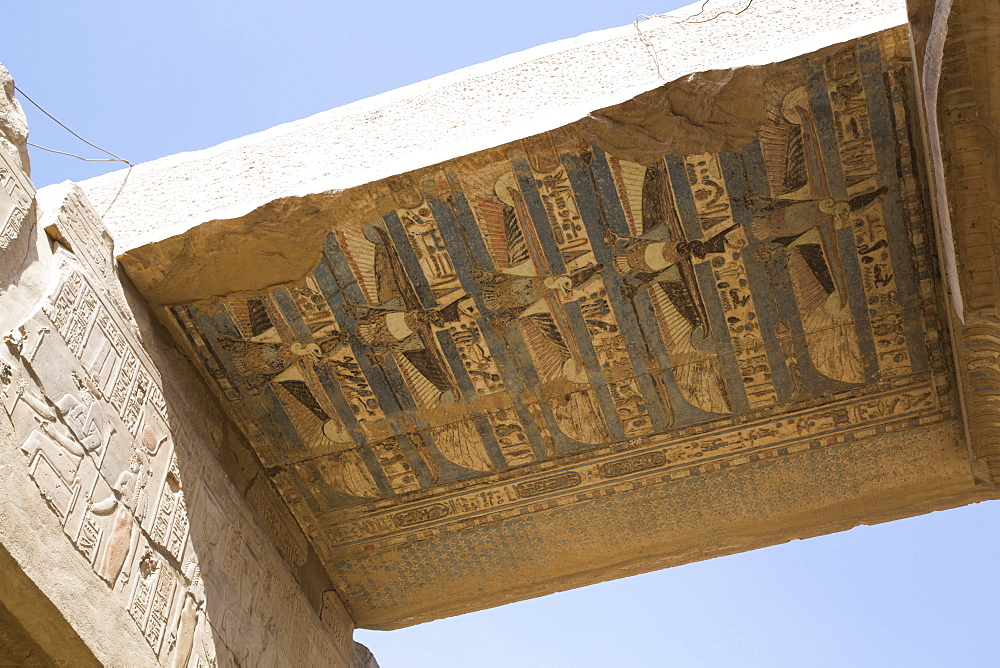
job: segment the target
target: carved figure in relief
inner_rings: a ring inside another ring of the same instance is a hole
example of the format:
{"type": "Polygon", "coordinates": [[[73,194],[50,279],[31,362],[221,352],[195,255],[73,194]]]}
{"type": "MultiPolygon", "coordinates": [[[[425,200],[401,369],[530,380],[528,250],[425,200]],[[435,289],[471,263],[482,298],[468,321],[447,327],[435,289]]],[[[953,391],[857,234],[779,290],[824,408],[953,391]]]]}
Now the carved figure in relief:
{"type": "Polygon", "coordinates": [[[90,502],[89,512],[96,517],[114,516],[106,537],[103,558],[94,565],[95,571],[110,584],[114,584],[120,575],[131,547],[135,524],[141,524],[146,515],[148,506],[148,482],[152,475],[150,462],[167,439],[166,434],[158,438],[148,424],[143,431],[140,444],[134,448],[126,469],[121,472],[111,488],[111,494],[105,498],[90,502]]]}
{"type": "Polygon", "coordinates": [[[337,414],[335,408],[310,369],[293,365],[271,381],[277,395],[297,432],[307,446],[312,448],[341,450],[353,444],[353,438],[337,414]]]}
{"type": "Polygon", "coordinates": [[[573,290],[587,282],[602,268],[598,265],[591,265],[569,275],[553,276],[527,275],[521,276],[500,272],[486,273],[482,272],[475,274],[482,287],[482,294],[485,306],[495,314],[498,321],[511,321],[518,317],[537,303],[550,297],[562,300],[568,299],[573,290]]]}
{"type": "Polygon", "coordinates": [[[91,502],[88,512],[97,517],[106,517],[114,513],[114,519],[105,545],[103,558],[100,563],[95,564],[95,570],[101,578],[112,585],[117,581],[126,560],[131,544],[133,520],[128,508],[119,502],[120,490],[113,488],[113,495],[96,502],[91,502]]]}
{"type": "Polygon", "coordinates": [[[301,364],[318,364],[346,344],[346,334],[337,330],[327,331],[324,336],[311,342],[285,342],[270,314],[265,298],[257,298],[229,304],[229,311],[238,323],[249,329],[251,336],[242,340],[219,336],[220,345],[231,353],[236,370],[251,381],[251,389],[258,388],[294,365],[301,364]]]}
{"type": "Polygon", "coordinates": [[[57,411],[74,434],[77,440],[87,452],[96,452],[109,442],[115,431],[113,423],[105,417],[102,402],[103,396],[98,386],[89,378],[85,379],[73,371],[71,375],[84,398],[83,400],[71,393],[64,394],[55,404],[57,411]]]}
{"type": "Polygon", "coordinates": [[[227,304],[227,309],[241,331],[250,336],[239,340],[228,337],[219,337],[220,345],[231,353],[236,370],[248,381],[251,393],[259,393],[266,384],[272,387],[299,435],[307,447],[319,449],[340,448],[353,442],[351,435],[341,420],[314,373],[314,367],[333,358],[347,344],[346,334],[329,326],[317,331],[314,340],[306,343],[291,341],[293,337],[277,314],[272,314],[273,305],[270,298],[266,296],[227,304]]]}
{"type": "MultiPolygon", "coordinates": [[[[607,240],[613,244],[615,253],[614,266],[619,273],[630,278],[629,289],[634,294],[637,286],[646,285],[663,272],[685,261],[689,264],[693,259],[704,260],[708,254],[722,253],[732,242],[728,236],[737,226],[733,224],[705,239],[687,240],[678,216],[669,180],[660,162],[645,167],[614,158],[613,168],[621,202],[629,221],[630,237],[621,237],[607,230],[607,240]]],[[[715,184],[716,189],[722,186],[715,184]]]]}
{"type": "Polygon", "coordinates": [[[133,527],[135,523],[132,512],[133,504],[141,502],[142,498],[136,498],[136,486],[142,471],[138,458],[129,462],[129,468],[120,475],[108,496],[97,501],[89,500],[88,515],[92,518],[104,518],[113,516],[110,527],[105,531],[103,555],[94,564],[94,571],[110,585],[114,586],[120,575],[132,546],[132,539],[135,534],[133,527]]]}
{"type": "Polygon", "coordinates": [[[377,498],[381,496],[376,485],[359,453],[352,449],[325,458],[319,463],[319,467],[325,481],[338,490],[349,495],[364,498],[377,498]]]}
{"type": "Polygon", "coordinates": [[[132,592],[131,602],[129,606],[129,612],[139,627],[144,629],[155,590],[157,577],[162,569],[162,562],[154,556],[152,552],[147,548],[139,562],[136,575],[138,576],[132,592]]]}
{"type": "Polygon", "coordinates": [[[126,469],[122,471],[112,487],[116,498],[130,510],[138,523],[142,523],[146,516],[148,505],[148,482],[152,472],[148,462],[148,457],[139,449],[134,449],[126,469]]]}
{"type": "Polygon", "coordinates": [[[494,187],[495,198],[477,197],[478,222],[495,268],[491,271],[476,270],[474,277],[481,286],[484,305],[491,311],[491,320],[501,326],[514,321],[518,324],[541,381],[546,383],[562,379],[586,385],[588,378],[583,361],[562,307],[562,303],[571,299],[573,292],[598,276],[602,268],[597,264],[584,265],[566,275],[554,275],[551,271],[525,205],[514,174],[510,172],[500,177],[494,187]]]}
{"type": "Polygon", "coordinates": [[[385,228],[380,224],[372,224],[365,229],[363,237],[352,237],[353,243],[347,248],[360,283],[366,288],[367,307],[353,306],[358,318],[358,334],[361,341],[372,347],[375,364],[385,355],[393,355],[417,404],[423,408],[433,408],[439,405],[455,403],[459,395],[454,379],[434,334],[434,330],[446,327],[445,316],[438,309],[426,308],[421,301],[385,228]]]}
{"type": "Polygon", "coordinates": [[[374,308],[361,310],[355,307],[351,311],[364,314],[359,319],[358,334],[361,341],[372,348],[372,360],[379,363],[385,354],[398,353],[407,360],[404,366],[412,365],[442,393],[439,403],[450,403],[454,396],[450,394],[454,389],[450,372],[443,366],[444,362],[436,346],[428,347],[425,342],[433,337],[434,332],[446,329],[456,331],[474,324],[480,313],[472,296],[456,293],[459,297],[443,307],[431,310],[423,309],[408,311],[384,311],[374,308]]]}
{"type": "Polygon", "coordinates": [[[693,262],[731,250],[736,241],[728,239],[737,226],[731,225],[704,240],[687,241],[677,211],[669,180],[661,163],[645,166],[615,158],[611,163],[613,175],[632,236],[625,238],[607,232],[608,241],[615,245],[614,267],[627,281],[622,288],[623,296],[631,300],[642,288],[647,291],[670,358],[675,382],[686,400],[701,410],[712,413],[729,413],[732,409],[721,366],[717,356],[708,318],[693,267],[693,262]]]}
{"type": "Polygon", "coordinates": [[[474,423],[470,419],[458,422],[432,430],[433,439],[441,453],[450,460],[468,469],[479,471],[489,471],[493,466],[486,452],[485,447],[474,423]]]}
{"type": "Polygon", "coordinates": [[[578,268],[565,275],[553,275],[549,268],[534,228],[530,225],[524,202],[513,173],[509,173],[498,179],[494,189],[496,199],[477,197],[481,229],[496,270],[490,272],[477,270],[473,276],[481,286],[481,292],[485,306],[501,321],[511,321],[541,301],[554,299],[560,301],[568,299],[572,291],[591,280],[601,269],[600,265],[592,264],[578,268]]]}
{"type": "Polygon", "coordinates": [[[12,417],[19,402],[29,409],[31,418],[36,425],[35,430],[22,442],[21,449],[28,458],[32,473],[44,497],[61,518],[65,514],[70,490],[77,486],[76,476],[81,460],[85,453],[84,447],[77,441],[69,429],[60,421],[57,409],[31,388],[18,366],[4,363],[5,386],[4,390],[5,404],[9,413],[12,417]],[[39,470],[40,463],[45,470],[39,470]],[[54,479],[47,477],[54,474],[54,479]]]}
{"type": "MultiPolygon", "coordinates": [[[[636,238],[655,239],[663,241],[681,241],[677,236],[678,224],[676,212],[666,197],[666,192],[669,187],[669,179],[661,164],[644,165],[614,157],[609,157],[609,164],[629,231],[628,238],[636,238]]],[[[620,238],[607,230],[605,236],[612,242],[620,238]]]]}
{"type": "Polygon", "coordinates": [[[863,367],[850,308],[837,231],[850,226],[849,216],[867,208],[887,192],[884,186],[856,195],[845,201],[833,200],[805,86],[787,93],[779,113],[774,113],[759,134],[773,195],[769,198],[752,198],[750,202],[753,218],[750,228],[754,236],[763,242],[757,254],[766,262],[775,248],[784,248],[813,366],[823,374],[840,381],[858,383],[864,380],[863,367]]]}
{"type": "Polygon", "coordinates": [[[196,600],[189,592],[184,599],[178,621],[178,630],[173,643],[173,653],[170,664],[171,668],[186,668],[194,645],[194,638],[199,619],[199,606],[196,600]]]}

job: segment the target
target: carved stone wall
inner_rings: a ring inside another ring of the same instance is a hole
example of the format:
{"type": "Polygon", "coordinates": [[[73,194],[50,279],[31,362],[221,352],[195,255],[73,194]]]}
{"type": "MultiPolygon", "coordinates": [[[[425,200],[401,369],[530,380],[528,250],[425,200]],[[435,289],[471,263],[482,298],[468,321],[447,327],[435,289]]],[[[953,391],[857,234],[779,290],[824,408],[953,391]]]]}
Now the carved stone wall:
{"type": "Polygon", "coordinates": [[[14,82],[8,70],[0,63],[0,147],[7,152],[9,160],[26,176],[30,174],[30,165],[26,142],[27,142],[28,127],[26,118],[19,102],[15,96],[14,82]]]}
{"type": "MultiPolygon", "coordinates": [[[[28,247],[28,231],[34,219],[33,207],[34,189],[26,173],[21,168],[21,161],[11,151],[13,144],[6,140],[2,121],[0,121],[0,251],[6,259],[0,265],[0,297],[19,272],[22,259],[28,247]]],[[[5,85],[5,77],[9,78],[6,69],[0,64],[0,87],[5,85]]],[[[2,104],[0,102],[0,119],[4,118],[2,104]]]]}
{"type": "Polygon", "coordinates": [[[954,313],[955,353],[972,452],[987,468],[993,483],[1000,482],[1000,246],[1000,175],[996,142],[1000,127],[1000,74],[995,66],[1000,54],[1000,7],[996,3],[942,0],[934,2],[910,2],[910,12],[921,36],[915,47],[921,71],[930,166],[946,274],[954,313]]]}
{"type": "MultiPolygon", "coordinates": [[[[222,666],[352,665],[356,662],[352,622],[305,539],[246,447],[183,359],[162,342],[144,308],[121,283],[114,262],[112,240],[81,190],[70,184],[48,189],[38,200],[19,163],[0,146],[0,291],[3,315],[0,321],[0,545],[11,553],[15,566],[27,572],[98,660],[105,665],[222,666]]],[[[18,622],[31,638],[42,632],[37,619],[18,622]]],[[[39,652],[23,644],[11,655],[32,658],[39,652]]]]}

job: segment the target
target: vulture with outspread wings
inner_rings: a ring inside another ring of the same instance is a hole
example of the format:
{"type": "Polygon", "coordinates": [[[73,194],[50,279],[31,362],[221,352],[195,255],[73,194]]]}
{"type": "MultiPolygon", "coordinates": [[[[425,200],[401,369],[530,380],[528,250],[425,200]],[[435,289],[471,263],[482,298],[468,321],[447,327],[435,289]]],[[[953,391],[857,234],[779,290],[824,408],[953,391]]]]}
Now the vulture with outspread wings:
{"type": "Polygon", "coordinates": [[[439,348],[431,325],[444,323],[437,310],[424,308],[408,276],[386,229],[379,225],[370,225],[363,236],[344,237],[348,242],[345,250],[369,303],[358,320],[358,337],[364,343],[372,347],[376,361],[386,354],[393,354],[412,393],[422,408],[457,400],[458,392],[450,369],[439,348]]]}

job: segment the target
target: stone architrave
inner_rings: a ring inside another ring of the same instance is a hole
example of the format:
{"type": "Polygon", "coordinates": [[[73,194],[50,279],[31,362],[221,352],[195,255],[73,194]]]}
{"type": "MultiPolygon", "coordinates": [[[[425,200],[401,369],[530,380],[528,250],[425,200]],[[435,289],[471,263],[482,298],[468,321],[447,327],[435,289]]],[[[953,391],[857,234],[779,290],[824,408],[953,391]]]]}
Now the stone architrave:
{"type": "MultiPolygon", "coordinates": [[[[116,598],[120,615],[164,665],[368,662],[348,641],[352,626],[394,628],[633,573],[996,497],[1000,470],[1000,266],[996,219],[1000,9],[970,0],[912,0],[912,35],[896,1],[760,0],[722,5],[711,22],[658,19],[490,63],[202,152],[137,166],[125,190],[120,173],[39,193],[42,222],[55,251],[17,252],[32,218],[3,228],[10,256],[47,275],[41,300],[16,299],[18,320],[0,349],[0,397],[22,453],[21,469],[89,570],[116,598]],[[149,318],[155,317],[202,376],[173,368],[149,318]],[[111,241],[140,296],[121,289],[111,241]],[[82,190],[103,206],[117,201],[106,230],[82,190]]],[[[12,171],[0,207],[29,213],[30,184],[12,171]]]]}
{"type": "MultiPolygon", "coordinates": [[[[275,192],[278,185],[238,173],[208,200],[132,201],[147,226],[141,231],[118,228],[131,246],[120,257],[125,270],[239,427],[360,626],[392,628],[635,572],[995,496],[967,449],[949,328],[921,154],[924,148],[908,31],[875,8],[877,26],[774,58],[696,73],[607,103],[584,117],[357,184],[317,177],[310,184],[348,183],[343,190],[275,192]],[[258,208],[236,211],[237,192],[258,208]]],[[[173,179],[228,157],[273,148],[270,135],[174,161],[137,168],[136,179],[173,179]]],[[[282,135],[285,142],[316,140],[312,124],[282,135]]],[[[92,184],[105,194],[111,177],[92,184]]],[[[191,178],[219,179],[217,170],[191,178]]]]}

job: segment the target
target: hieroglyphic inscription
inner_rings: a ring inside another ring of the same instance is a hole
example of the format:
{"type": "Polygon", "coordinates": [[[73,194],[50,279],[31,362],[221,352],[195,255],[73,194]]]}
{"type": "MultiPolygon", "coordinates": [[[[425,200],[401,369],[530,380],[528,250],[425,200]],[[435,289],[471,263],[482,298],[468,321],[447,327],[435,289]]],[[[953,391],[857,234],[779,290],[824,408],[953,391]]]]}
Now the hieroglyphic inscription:
{"type": "MultiPolygon", "coordinates": [[[[862,282],[867,301],[875,341],[877,361],[881,373],[887,377],[909,373],[911,365],[893,264],[890,252],[884,211],[881,205],[872,205],[851,213],[849,219],[861,264],[862,282]]],[[[866,92],[862,78],[860,58],[856,46],[840,50],[826,59],[826,70],[829,81],[829,97],[834,116],[834,126],[840,153],[848,197],[854,197],[875,190],[878,186],[877,160],[866,92]]]]}
{"type": "Polygon", "coordinates": [[[579,484],[582,479],[578,473],[574,472],[568,472],[558,475],[516,484],[514,487],[516,494],[521,498],[528,498],[573,487],[579,484]]]}
{"type": "Polygon", "coordinates": [[[663,466],[667,463],[666,455],[661,452],[653,452],[612,462],[608,462],[600,465],[598,469],[601,476],[607,478],[619,477],[625,475],[663,466]]]}
{"type": "Polygon", "coordinates": [[[277,548],[290,563],[296,566],[300,566],[306,561],[306,549],[304,543],[304,538],[296,533],[297,527],[289,526],[289,520],[276,506],[277,501],[269,493],[263,482],[256,482],[247,493],[247,500],[265,526],[270,532],[277,548]]]}
{"type": "Polygon", "coordinates": [[[0,147],[0,252],[7,250],[20,235],[34,196],[34,189],[26,176],[7,154],[5,150],[0,147]]]}
{"type": "Polygon", "coordinates": [[[338,555],[572,503],[669,476],[683,476],[863,436],[946,413],[936,402],[948,364],[923,364],[923,343],[940,341],[935,313],[902,295],[913,274],[899,260],[911,254],[914,268],[932,266],[933,256],[921,239],[928,229],[920,211],[901,207],[898,179],[887,166],[903,163],[908,148],[884,139],[886,88],[890,88],[898,127],[906,125],[908,68],[864,40],[779,65],[762,94],[767,118],[756,139],[732,150],[692,149],[631,159],[571,126],[358,188],[324,240],[319,264],[294,284],[170,306],[170,326],[210,378],[241,425],[266,425],[250,434],[263,459],[282,467],[280,488],[305,531],[338,555]]]}
{"type": "Polygon", "coordinates": [[[447,505],[438,503],[418,508],[401,513],[394,514],[392,518],[397,527],[406,527],[443,518],[449,514],[449,509],[447,505]]]}
{"type": "MultiPolygon", "coordinates": [[[[62,242],[51,255],[51,293],[0,342],[0,401],[20,441],[26,470],[69,540],[121,604],[121,613],[132,620],[162,664],[179,666],[254,665],[322,665],[349,647],[333,645],[282,559],[251,518],[251,512],[209,453],[215,449],[195,416],[170,414],[157,368],[139,340],[133,317],[111,298],[120,285],[102,285],[102,277],[114,276],[110,256],[96,251],[80,257],[62,242]],[[205,530],[203,507],[214,502],[222,521],[214,532],[205,530]],[[237,568],[233,586],[217,587],[219,572],[237,568]],[[174,437],[205,441],[186,448],[182,462],[174,437]],[[219,590],[230,592],[244,604],[238,609],[219,600],[219,590]],[[240,537],[224,543],[220,528],[239,525],[240,537]],[[278,637],[303,639],[283,646],[278,637]],[[103,261],[108,264],[102,272],[89,265],[103,261]],[[249,558],[238,553],[245,548],[254,552],[249,558]],[[197,493],[211,487],[214,496],[197,493]],[[262,603],[265,592],[274,598],[262,603]]],[[[99,220],[82,199],[45,214],[59,217],[60,231],[68,240],[109,239],[99,220]],[[83,220],[89,227],[79,231],[69,229],[83,220]]],[[[277,546],[296,564],[304,563],[305,539],[292,537],[277,546]]],[[[281,528],[287,520],[275,513],[262,513],[261,521],[281,528]]],[[[252,490],[248,497],[264,508],[252,490]]]]}
{"type": "Polygon", "coordinates": [[[396,536],[401,530],[420,525],[434,525],[434,531],[446,531],[461,527],[470,517],[502,510],[503,516],[531,511],[534,498],[553,493],[557,506],[616,491],[615,482],[620,479],[634,480],[636,476],[652,476],[649,481],[660,482],[663,475],[676,479],[748,462],[750,456],[765,458],[778,456],[810,448],[831,446],[862,434],[907,428],[914,419],[935,421],[946,418],[948,413],[941,413],[938,393],[947,389],[924,386],[894,390],[876,396],[859,398],[832,408],[793,413],[776,421],[763,420],[756,423],[739,424],[720,433],[690,436],[682,428],[673,438],[647,437],[633,440],[633,448],[647,451],[625,456],[611,454],[579,465],[559,475],[538,475],[532,480],[514,483],[499,483],[453,495],[432,505],[419,505],[402,511],[368,512],[358,519],[340,518],[329,524],[327,530],[337,554],[352,554],[365,545],[376,546],[383,537],[396,536]]]}

